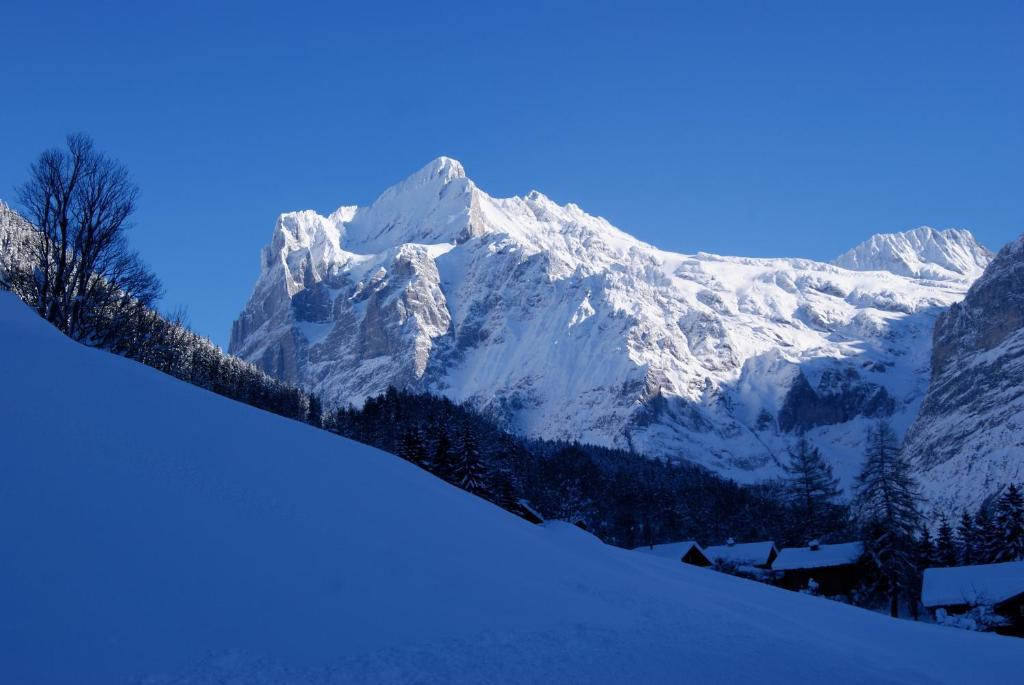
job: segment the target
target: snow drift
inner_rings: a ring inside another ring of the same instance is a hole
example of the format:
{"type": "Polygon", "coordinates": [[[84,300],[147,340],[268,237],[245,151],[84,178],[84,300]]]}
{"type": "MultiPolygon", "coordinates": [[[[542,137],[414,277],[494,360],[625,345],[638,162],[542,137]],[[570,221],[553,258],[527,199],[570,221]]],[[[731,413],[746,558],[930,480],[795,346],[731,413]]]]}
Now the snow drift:
{"type": "Polygon", "coordinates": [[[534,527],[390,455],[221,398],[134,363],[66,340],[13,298],[0,293],[0,416],[3,448],[0,452],[0,681],[7,683],[263,683],[442,682],[754,682],[907,683],[1010,682],[1020,670],[1024,641],[906,622],[605,545],[567,524],[534,527]]]}

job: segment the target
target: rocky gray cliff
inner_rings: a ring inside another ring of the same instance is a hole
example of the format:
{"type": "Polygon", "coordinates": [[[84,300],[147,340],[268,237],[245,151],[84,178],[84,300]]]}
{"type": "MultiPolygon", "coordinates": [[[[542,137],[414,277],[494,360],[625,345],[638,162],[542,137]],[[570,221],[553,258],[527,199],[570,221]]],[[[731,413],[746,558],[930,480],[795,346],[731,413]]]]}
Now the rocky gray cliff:
{"type": "Polygon", "coordinates": [[[0,201],[0,282],[10,286],[15,285],[11,282],[19,276],[23,277],[31,271],[32,256],[37,234],[32,225],[2,201],[0,201]]]}
{"type": "Polygon", "coordinates": [[[1024,480],[1024,235],[1002,249],[971,288],[964,299],[939,316],[935,326],[930,387],[917,418],[907,436],[906,446],[936,506],[948,509],[977,505],[981,499],[1009,483],[1024,480]]]}

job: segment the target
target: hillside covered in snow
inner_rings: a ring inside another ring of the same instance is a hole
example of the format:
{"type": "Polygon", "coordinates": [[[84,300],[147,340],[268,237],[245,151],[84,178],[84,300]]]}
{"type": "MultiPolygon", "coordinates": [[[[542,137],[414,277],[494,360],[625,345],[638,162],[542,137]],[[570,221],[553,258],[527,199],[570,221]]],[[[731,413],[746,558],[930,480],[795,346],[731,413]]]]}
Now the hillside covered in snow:
{"type": "Polygon", "coordinates": [[[390,455],[208,393],[130,361],[73,343],[56,332],[10,295],[0,293],[0,359],[3,448],[0,452],[0,534],[5,554],[0,569],[0,682],[193,685],[231,682],[288,685],[407,682],[498,683],[745,682],[916,683],[1013,682],[1024,659],[1024,641],[895,620],[852,607],[605,545],[573,526],[533,526],[390,455]]]}
{"type": "Polygon", "coordinates": [[[867,424],[887,417],[901,436],[914,418],[927,387],[932,328],[937,313],[962,298],[991,255],[965,231],[923,229],[874,238],[832,264],[800,259],[762,259],[669,253],[642,242],[572,204],[561,206],[537,192],[505,199],[492,198],[467,177],[459,162],[441,157],[386,191],[368,207],[343,207],[326,217],[311,211],[283,213],[262,256],[262,271],[250,300],[233,326],[230,350],[275,375],[319,394],[331,405],[357,404],[392,385],[466,401],[517,433],[633,449],[654,456],[684,457],[746,482],[774,475],[796,435],[805,433],[828,454],[847,483],[859,466],[867,424]]]}

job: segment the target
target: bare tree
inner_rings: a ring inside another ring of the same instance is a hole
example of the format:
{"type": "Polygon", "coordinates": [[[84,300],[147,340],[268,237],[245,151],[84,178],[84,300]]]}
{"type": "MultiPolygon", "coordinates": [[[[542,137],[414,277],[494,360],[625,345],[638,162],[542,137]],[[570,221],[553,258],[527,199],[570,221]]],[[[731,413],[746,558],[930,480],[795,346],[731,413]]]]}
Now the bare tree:
{"type": "Polygon", "coordinates": [[[44,152],[31,167],[29,180],[17,189],[18,198],[29,219],[38,230],[34,248],[35,265],[33,303],[41,315],[71,337],[95,344],[108,345],[111,338],[149,309],[162,293],[160,283],[128,246],[126,235],[131,226],[128,220],[135,210],[139,190],[121,164],[95,149],[92,139],[82,133],[67,136],[66,149],[54,149],[44,152]]]}

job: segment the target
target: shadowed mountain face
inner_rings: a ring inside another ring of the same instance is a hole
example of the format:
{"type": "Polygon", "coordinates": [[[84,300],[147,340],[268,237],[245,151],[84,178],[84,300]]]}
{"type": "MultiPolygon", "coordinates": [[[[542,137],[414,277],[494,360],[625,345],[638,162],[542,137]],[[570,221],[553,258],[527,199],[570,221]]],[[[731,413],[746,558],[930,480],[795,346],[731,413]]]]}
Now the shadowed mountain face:
{"type": "Polygon", "coordinates": [[[931,487],[935,504],[952,510],[965,505],[976,506],[982,498],[1024,477],[1024,235],[1001,250],[961,303],[955,304],[938,318],[934,333],[931,385],[918,417],[908,435],[906,447],[922,475],[923,481],[931,487]],[[954,482],[956,489],[942,486],[954,482]]]}
{"type": "MultiPolygon", "coordinates": [[[[520,433],[633,448],[652,455],[686,457],[744,481],[774,475],[788,445],[802,432],[826,450],[845,477],[859,466],[864,428],[871,420],[887,416],[902,433],[914,417],[927,386],[932,325],[938,312],[964,297],[975,271],[955,271],[949,259],[909,276],[880,270],[879,261],[863,258],[849,268],[801,259],[761,259],[668,253],[644,243],[574,205],[558,205],[538,192],[506,199],[491,198],[467,178],[459,162],[442,157],[386,191],[369,207],[343,207],[327,217],[310,211],[282,214],[262,258],[262,271],[251,298],[233,327],[230,349],[272,373],[320,393],[329,404],[359,403],[390,385],[438,393],[470,403],[520,433]]],[[[987,253],[967,231],[897,234],[902,256],[919,267],[942,252],[984,261],[987,253]]]]}

